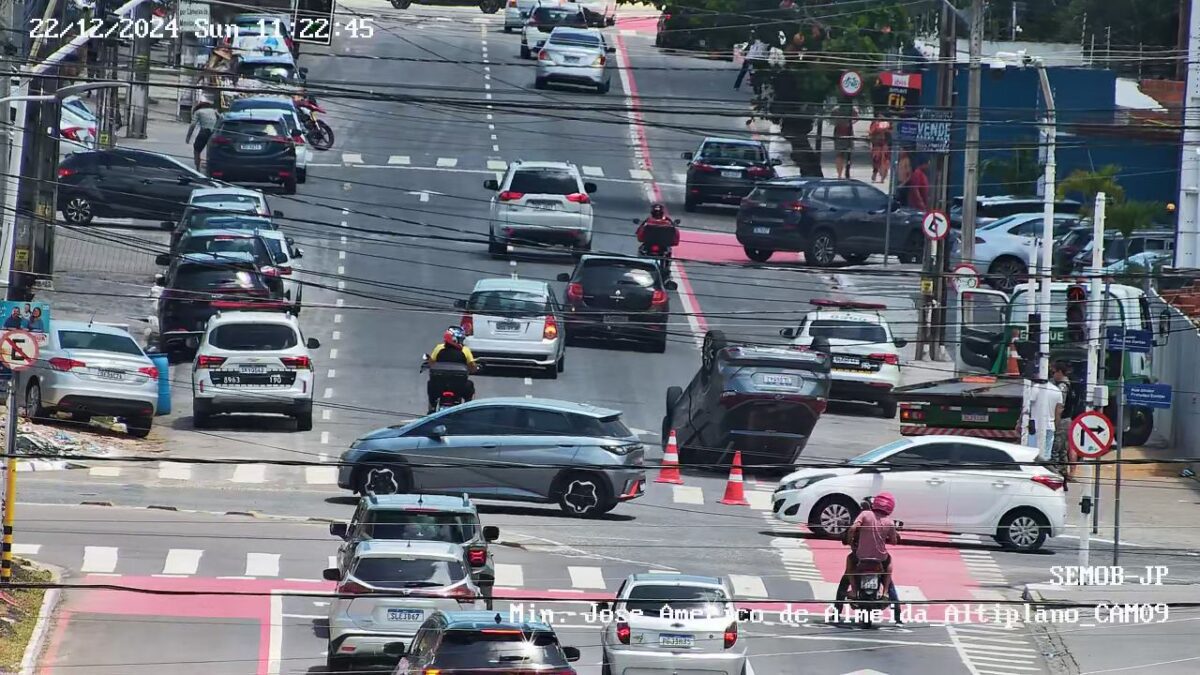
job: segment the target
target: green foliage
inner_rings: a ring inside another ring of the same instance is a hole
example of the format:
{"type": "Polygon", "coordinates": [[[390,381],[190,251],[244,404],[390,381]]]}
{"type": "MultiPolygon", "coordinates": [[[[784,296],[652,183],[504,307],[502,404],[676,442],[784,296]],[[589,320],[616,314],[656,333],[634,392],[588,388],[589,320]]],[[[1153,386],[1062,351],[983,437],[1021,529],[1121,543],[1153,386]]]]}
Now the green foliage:
{"type": "Polygon", "coordinates": [[[988,194],[1003,194],[1026,195],[1036,193],[1038,180],[1042,177],[1044,171],[1038,160],[1036,150],[1022,149],[1013,151],[1009,159],[988,158],[981,162],[981,175],[988,194]]]}
{"type": "Polygon", "coordinates": [[[1096,171],[1075,170],[1065,179],[1058,182],[1057,194],[1060,199],[1068,197],[1081,197],[1083,203],[1081,212],[1090,217],[1094,210],[1096,194],[1103,192],[1107,195],[1108,213],[1112,212],[1113,206],[1124,202],[1125,194],[1117,179],[1120,169],[1118,165],[1107,165],[1096,171]]]}
{"type": "Polygon", "coordinates": [[[1127,238],[1135,230],[1148,228],[1154,224],[1155,220],[1166,213],[1166,204],[1159,202],[1131,201],[1106,205],[1105,211],[1106,229],[1115,229],[1127,238]]]}

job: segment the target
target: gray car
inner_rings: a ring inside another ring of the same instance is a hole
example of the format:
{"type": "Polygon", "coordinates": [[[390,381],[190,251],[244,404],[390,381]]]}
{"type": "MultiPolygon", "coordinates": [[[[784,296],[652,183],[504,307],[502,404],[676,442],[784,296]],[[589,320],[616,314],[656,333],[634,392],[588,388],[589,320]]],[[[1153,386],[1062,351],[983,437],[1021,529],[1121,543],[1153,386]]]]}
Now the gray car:
{"type": "Polygon", "coordinates": [[[389,468],[396,478],[398,492],[460,495],[465,493],[477,498],[557,504],[568,514],[593,518],[613,509],[618,503],[643,496],[645,487],[644,446],[620,419],[621,412],[572,402],[526,398],[483,398],[438,412],[404,425],[379,429],[356,440],[342,456],[337,485],[363,494],[372,468],[389,468]]]}
{"type": "Polygon", "coordinates": [[[457,301],[456,306],[465,311],[461,322],[467,332],[466,345],[480,363],[487,365],[540,368],[548,378],[556,378],[565,368],[565,342],[562,330],[562,310],[556,297],[546,282],[526,279],[496,278],[478,281],[469,298],[457,301]]]}
{"type": "Polygon", "coordinates": [[[607,45],[603,35],[599,30],[561,27],[555,27],[538,53],[535,88],[542,89],[552,83],[557,83],[593,87],[600,93],[606,93],[610,90],[613,67],[611,55],[615,53],[615,48],[607,45]]]}

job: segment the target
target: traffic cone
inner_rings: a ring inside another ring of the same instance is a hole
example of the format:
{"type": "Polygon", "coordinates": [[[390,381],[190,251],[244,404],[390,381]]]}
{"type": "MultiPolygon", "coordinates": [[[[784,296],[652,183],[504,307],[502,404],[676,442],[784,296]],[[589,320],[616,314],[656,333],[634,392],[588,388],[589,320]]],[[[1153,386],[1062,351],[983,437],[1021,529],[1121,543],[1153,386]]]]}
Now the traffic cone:
{"type": "Polygon", "coordinates": [[[662,465],[659,475],[654,482],[658,483],[683,484],[680,472],[677,447],[677,440],[675,431],[671,429],[668,439],[664,454],[662,465]]]}
{"type": "Polygon", "coordinates": [[[731,469],[724,496],[718,503],[729,505],[737,505],[748,506],[749,502],[745,499],[743,480],[741,450],[735,452],[731,469]]]}
{"type": "Polygon", "coordinates": [[[1006,370],[1006,375],[1012,376],[1016,376],[1021,374],[1019,355],[1016,345],[1016,337],[1009,343],[1006,370]]]}

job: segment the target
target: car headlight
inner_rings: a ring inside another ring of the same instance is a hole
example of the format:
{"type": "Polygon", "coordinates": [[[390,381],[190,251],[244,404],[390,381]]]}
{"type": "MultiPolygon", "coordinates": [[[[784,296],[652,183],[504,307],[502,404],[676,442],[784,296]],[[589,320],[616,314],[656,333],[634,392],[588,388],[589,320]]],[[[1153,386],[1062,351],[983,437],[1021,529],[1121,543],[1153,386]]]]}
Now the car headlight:
{"type": "Polygon", "coordinates": [[[821,480],[836,477],[836,474],[820,474],[780,484],[776,491],[782,491],[797,490],[805,488],[821,480]]]}

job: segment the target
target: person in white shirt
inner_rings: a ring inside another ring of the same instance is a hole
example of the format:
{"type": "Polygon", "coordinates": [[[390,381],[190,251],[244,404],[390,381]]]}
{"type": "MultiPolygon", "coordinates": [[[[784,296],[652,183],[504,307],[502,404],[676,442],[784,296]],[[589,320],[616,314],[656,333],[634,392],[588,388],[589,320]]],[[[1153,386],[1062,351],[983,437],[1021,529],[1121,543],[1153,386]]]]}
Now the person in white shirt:
{"type": "MultiPolygon", "coordinates": [[[[734,90],[739,90],[747,74],[752,68],[756,69],[766,65],[769,54],[769,49],[767,44],[760,39],[756,33],[752,37],[750,44],[747,50],[743,64],[735,81],[734,90]]],[[[752,84],[757,92],[760,85],[752,76],[752,84]]]]}
{"type": "Polygon", "coordinates": [[[1037,462],[1048,463],[1052,460],[1056,423],[1062,414],[1064,403],[1063,393],[1054,381],[1033,382],[1030,391],[1028,444],[1038,449],[1037,462]]]}

